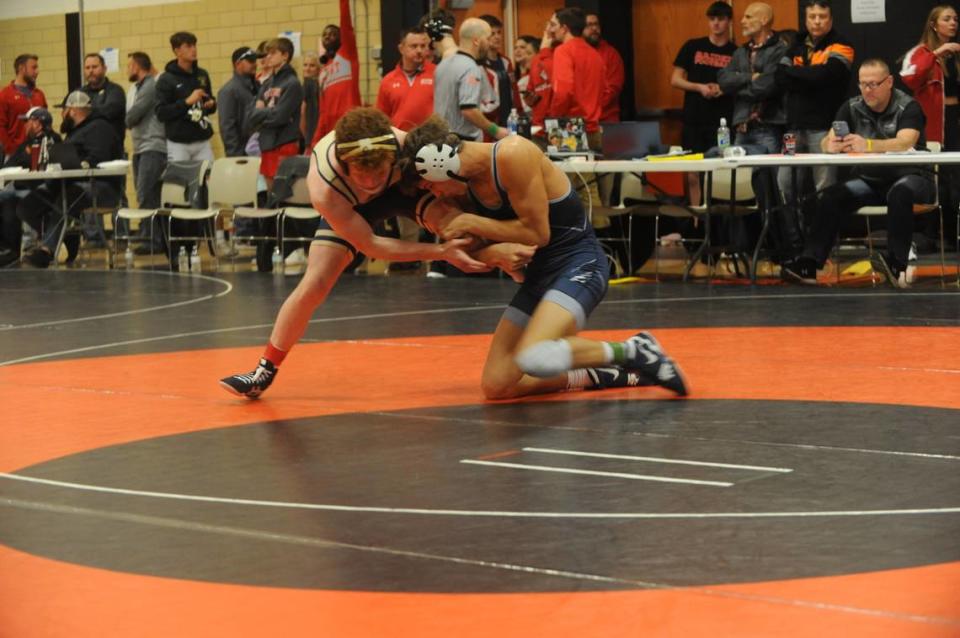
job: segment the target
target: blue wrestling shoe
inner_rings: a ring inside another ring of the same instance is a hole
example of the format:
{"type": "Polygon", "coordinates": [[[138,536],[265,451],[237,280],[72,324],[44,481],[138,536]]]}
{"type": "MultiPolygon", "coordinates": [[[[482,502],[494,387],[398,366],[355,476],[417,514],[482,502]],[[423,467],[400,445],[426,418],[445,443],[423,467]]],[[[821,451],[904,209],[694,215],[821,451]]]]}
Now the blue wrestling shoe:
{"type": "Polygon", "coordinates": [[[632,344],[635,350],[634,354],[621,366],[628,372],[637,373],[653,385],[657,385],[668,389],[680,396],[686,396],[688,392],[683,375],[676,363],[665,353],[657,340],[649,333],[644,331],[628,339],[627,343],[632,344]]]}
{"type": "Polygon", "coordinates": [[[236,395],[253,399],[257,398],[270,386],[278,371],[276,367],[265,358],[261,358],[256,369],[249,373],[233,375],[220,380],[220,385],[226,390],[236,395]]]}

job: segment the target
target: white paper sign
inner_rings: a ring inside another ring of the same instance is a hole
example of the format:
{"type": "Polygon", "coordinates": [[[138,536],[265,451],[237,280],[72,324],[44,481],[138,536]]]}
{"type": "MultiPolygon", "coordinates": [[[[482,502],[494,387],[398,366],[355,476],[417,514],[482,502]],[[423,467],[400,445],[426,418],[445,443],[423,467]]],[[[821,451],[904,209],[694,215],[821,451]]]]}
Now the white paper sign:
{"type": "Polygon", "coordinates": [[[886,0],[851,0],[851,14],[853,23],[862,23],[885,22],[885,4],[886,0]]]}
{"type": "Polygon", "coordinates": [[[120,71],[119,62],[119,49],[115,48],[105,48],[100,51],[100,54],[104,59],[106,65],[106,69],[108,73],[120,71]]]}
{"type": "Polygon", "coordinates": [[[293,43],[294,49],[294,53],[293,57],[296,58],[301,55],[301,32],[284,31],[277,35],[280,37],[288,38],[293,43]]]}

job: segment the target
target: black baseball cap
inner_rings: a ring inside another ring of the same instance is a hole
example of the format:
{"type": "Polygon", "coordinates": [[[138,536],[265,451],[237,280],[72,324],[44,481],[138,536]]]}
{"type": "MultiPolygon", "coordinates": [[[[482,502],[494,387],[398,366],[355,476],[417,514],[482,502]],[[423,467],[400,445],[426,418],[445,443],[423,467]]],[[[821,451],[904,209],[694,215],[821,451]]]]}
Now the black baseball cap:
{"type": "Polygon", "coordinates": [[[19,115],[18,119],[22,120],[35,119],[39,121],[44,128],[52,127],[53,120],[51,115],[47,109],[35,106],[30,109],[24,114],[19,115]]]}
{"type": "Polygon", "coordinates": [[[235,64],[242,59],[253,61],[266,56],[263,54],[259,54],[253,49],[249,47],[241,47],[232,52],[232,62],[235,64]]]}

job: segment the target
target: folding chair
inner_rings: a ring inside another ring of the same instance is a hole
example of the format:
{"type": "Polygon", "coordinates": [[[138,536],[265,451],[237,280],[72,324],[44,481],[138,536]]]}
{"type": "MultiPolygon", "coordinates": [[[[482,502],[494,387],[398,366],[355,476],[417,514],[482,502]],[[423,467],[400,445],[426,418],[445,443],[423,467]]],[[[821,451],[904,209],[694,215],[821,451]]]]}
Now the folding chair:
{"type": "Polygon", "coordinates": [[[286,255],[285,246],[286,241],[310,242],[314,239],[314,235],[306,236],[293,236],[287,237],[286,230],[286,223],[288,219],[304,222],[319,222],[321,215],[312,207],[306,179],[305,177],[300,177],[291,181],[292,194],[283,201],[287,205],[283,206],[280,224],[280,251],[282,255],[286,255]]]}

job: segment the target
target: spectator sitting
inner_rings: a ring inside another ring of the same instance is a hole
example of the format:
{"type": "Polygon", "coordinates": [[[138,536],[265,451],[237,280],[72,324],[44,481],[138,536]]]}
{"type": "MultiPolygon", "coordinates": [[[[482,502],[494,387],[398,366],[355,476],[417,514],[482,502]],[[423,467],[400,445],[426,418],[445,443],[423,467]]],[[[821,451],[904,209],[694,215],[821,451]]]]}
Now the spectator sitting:
{"type": "Polygon", "coordinates": [[[216,112],[216,102],[212,95],[213,90],[208,73],[197,65],[197,39],[193,34],[186,32],[177,32],[170,37],[171,47],[176,57],[166,65],[165,72],[156,80],[157,107],[156,113],[159,120],[164,124],[167,141],[168,161],[214,160],[210,139],[214,131],[208,116],[216,112]]]}
{"type": "MultiPolygon", "coordinates": [[[[782,278],[788,281],[816,285],[816,270],[825,263],[842,223],[861,206],[887,204],[887,251],[876,255],[873,266],[896,288],[908,287],[906,272],[914,224],[913,204],[934,202],[935,188],[927,167],[911,166],[856,166],[849,181],[829,186],[819,194],[811,231],[800,256],[782,266],[782,278]]],[[[821,143],[821,151],[829,153],[867,153],[900,152],[925,149],[924,115],[918,102],[893,86],[893,79],[888,65],[880,59],[868,59],[859,67],[860,96],[850,99],[842,105],[832,120],[847,123],[850,133],[840,137],[832,128],[821,143]]]]}
{"type": "Polygon", "coordinates": [[[246,155],[246,147],[251,133],[246,124],[246,119],[255,102],[258,88],[255,78],[256,66],[259,54],[249,47],[241,47],[234,50],[231,57],[234,71],[233,76],[220,90],[217,95],[219,131],[227,157],[241,157],[246,155]]]}
{"type": "MultiPolygon", "coordinates": [[[[121,197],[120,178],[111,177],[75,181],[47,183],[34,190],[21,201],[17,208],[18,217],[36,230],[44,233],[39,247],[24,257],[25,262],[38,268],[46,268],[54,258],[64,220],[64,213],[61,207],[60,188],[67,188],[67,200],[70,204],[67,214],[77,218],[83,210],[95,204],[117,204],[121,197]]],[[[74,146],[83,166],[94,168],[102,162],[121,158],[123,152],[122,143],[115,136],[111,125],[104,119],[91,117],[92,105],[89,96],[78,90],[69,94],[64,103],[62,131],[67,134],[66,143],[74,146]]],[[[68,246],[68,263],[74,259],[79,246],[79,237],[71,234],[68,246]]]]}
{"type": "Polygon", "coordinates": [[[289,39],[281,37],[269,41],[265,48],[267,55],[265,59],[274,71],[269,79],[260,87],[254,107],[247,116],[247,128],[258,132],[262,156],[260,170],[270,187],[280,161],[285,157],[298,155],[300,151],[301,136],[299,127],[303,94],[302,87],[295,71],[289,63],[294,53],[293,43],[289,39]]]}
{"type": "Polygon", "coordinates": [[[84,74],[86,83],[79,89],[90,97],[92,106],[90,117],[105,119],[113,128],[115,134],[122,144],[126,130],[125,120],[126,102],[126,95],[124,90],[117,84],[110,81],[106,76],[106,67],[104,59],[99,53],[90,53],[85,56],[84,63],[84,74]]]}
{"type": "Polygon", "coordinates": [[[582,36],[586,21],[582,9],[569,7],[556,12],[555,17],[558,24],[554,31],[554,38],[561,42],[553,54],[552,95],[547,114],[549,118],[580,117],[584,120],[589,147],[596,151],[601,151],[601,135],[599,123],[602,112],[602,99],[606,83],[606,75],[603,58],[582,36]]]}
{"type": "Polygon", "coordinates": [[[620,122],[620,98],[625,81],[625,72],[622,58],[615,48],[602,38],[602,30],[598,15],[591,13],[586,15],[586,25],[583,32],[583,38],[601,54],[606,70],[606,82],[601,101],[602,105],[601,122],[620,122]]]}
{"type": "Polygon", "coordinates": [[[38,56],[31,54],[20,54],[14,61],[15,78],[0,93],[0,143],[2,143],[2,152],[6,156],[14,152],[26,138],[24,121],[18,117],[25,114],[33,107],[47,108],[47,103],[43,91],[36,87],[36,81],[39,73],[38,56]]]}
{"type": "MultiPolygon", "coordinates": [[[[17,214],[17,204],[40,184],[32,180],[9,183],[0,191],[0,267],[4,267],[19,260],[21,249],[22,223],[17,214]]],[[[38,161],[44,150],[51,144],[61,142],[61,137],[51,130],[52,117],[48,111],[41,107],[33,107],[25,114],[18,117],[24,122],[25,140],[7,159],[3,166],[36,169],[34,162],[38,161]]]]}

